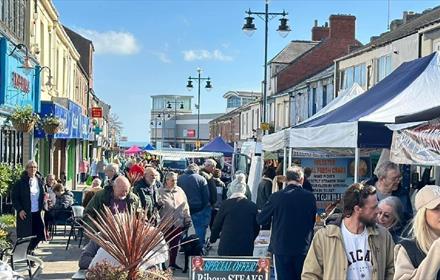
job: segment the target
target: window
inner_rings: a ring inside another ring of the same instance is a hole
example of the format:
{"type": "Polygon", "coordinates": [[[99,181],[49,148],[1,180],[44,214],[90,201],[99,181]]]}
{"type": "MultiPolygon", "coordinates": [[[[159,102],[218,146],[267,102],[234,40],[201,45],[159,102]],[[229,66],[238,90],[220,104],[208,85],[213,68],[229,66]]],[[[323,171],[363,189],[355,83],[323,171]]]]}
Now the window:
{"type": "Polygon", "coordinates": [[[40,43],[39,48],[40,52],[39,57],[40,55],[40,63],[41,65],[45,65],[45,60],[44,62],[45,57],[44,56],[45,50],[45,46],[44,42],[45,38],[45,34],[46,34],[43,21],[41,21],[40,24],[40,43]]]}
{"type": "Polygon", "coordinates": [[[0,0],[0,21],[2,21],[4,26],[20,40],[23,41],[25,40],[25,31],[24,33],[25,25],[25,18],[26,0],[0,0]]]}
{"type": "Polygon", "coordinates": [[[317,109],[316,98],[316,88],[312,88],[312,115],[316,114],[317,109]]]}
{"type": "Polygon", "coordinates": [[[379,82],[389,74],[391,73],[391,55],[386,55],[381,57],[376,60],[376,82],[379,82]]]}
{"type": "Polygon", "coordinates": [[[359,64],[351,67],[346,68],[340,72],[340,89],[346,89],[351,87],[355,83],[359,84],[361,86],[365,86],[366,82],[366,65],[364,62],[363,64],[359,64]]]}
{"type": "Polygon", "coordinates": [[[241,102],[239,101],[241,101],[239,97],[234,96],[227,99],[227,108],[236,108],[241,106],[241,102]]]}
{"type": "Polygon", "coordinates": [[[326,106],[327,104],[327,85],[323,85],[322,92],[322,108],[326,106]]]}

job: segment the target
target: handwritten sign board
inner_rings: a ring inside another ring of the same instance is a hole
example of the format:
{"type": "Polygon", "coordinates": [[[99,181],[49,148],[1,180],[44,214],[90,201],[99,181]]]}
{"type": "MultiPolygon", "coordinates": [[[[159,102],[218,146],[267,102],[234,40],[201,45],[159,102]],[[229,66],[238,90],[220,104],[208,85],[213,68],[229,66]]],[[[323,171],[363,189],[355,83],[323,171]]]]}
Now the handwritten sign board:
{"type": "Polygon", "coordinates": [[[219,257],[192,257],[191,259],[190,280],[209,280],[213,279],[218,280],[270,280],[270,259],[266,258],[238,257],[223,258],[219,257]]]}
{"type": "MultiPolygon", "coordinates": [[[[296,164],[300,165],[304,168],[308,167],[312,169],[312,173],[309,180],[312,185],[317,204],[318,211],[323,211],[327,205],[341,198],[347,187],[354,182],[354,158],[327,158],[323,159],[301,158],[293,160],[296,164]]],[[[363,156],[360,160],[358,169],[359,175],[359,181],[366,179],[371,177],[371,159],[363,156]]]]}

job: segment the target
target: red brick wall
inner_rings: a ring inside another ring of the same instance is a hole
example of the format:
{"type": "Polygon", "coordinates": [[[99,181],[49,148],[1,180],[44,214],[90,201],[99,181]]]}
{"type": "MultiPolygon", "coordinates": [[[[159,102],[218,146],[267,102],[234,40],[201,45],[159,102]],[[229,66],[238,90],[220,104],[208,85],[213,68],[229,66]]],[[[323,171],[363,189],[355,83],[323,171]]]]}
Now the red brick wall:
{"type": "Polygon", "coordinates": [[[357,46],[361,44],[355,38],[355,16],[337,15],[330,16],[330,36],[305,54],[294,61],[277,75],[277,91],[279,92],[287,89],[297,84],[307,78],[323,70],[333,64],[334,60],[348,53],[351,46],[357,46]]]}
{"type": "Polygon", "coordinates": [[[312,40],[315,41],[320,41],[328,37],[329,37],[330,31],[331,30],[327,27],[324,27],[316,26],[312,28],[312,40]]]}
{"type": "Polygon", "coordinates": [[[346,39],[350,39],[355,40],[355,22],[356,18],[354,16],[344,15],[331,15],[329,21],[330,19],[330,38],[336,39],[341,38],[346,39]]]}
{"type": "Polygon", "coordinates": [[[226,142],[235,142],[239,140],[239,115],[238,113],[225,120],[212,121],[210,124],[210,139],[214,139],[216,137],[220,135],[226,142]]]}

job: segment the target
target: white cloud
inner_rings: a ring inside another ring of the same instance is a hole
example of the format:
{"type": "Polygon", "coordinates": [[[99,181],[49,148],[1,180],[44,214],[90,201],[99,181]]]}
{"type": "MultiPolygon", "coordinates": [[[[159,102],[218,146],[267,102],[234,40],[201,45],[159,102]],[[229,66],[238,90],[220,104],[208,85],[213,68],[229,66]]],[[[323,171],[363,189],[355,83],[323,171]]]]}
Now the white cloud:
{"type": "Polygon", "coordinates": [[[77,29],[78,32],[93,42],[97,54],[104,54],[127,55],[137,54],[140,50],[140,46],[137,41],[133,34],[128,32],[112,31],[113,30],[101,32],[95,30],[83,29],[77,29]]]}
{"type": "Polygon", "coordinates": [[[223,54],[220,50],[216,49],[212,51],[205,50],[201,49],[203,50],[189,50],[183,51],[184,59],[185,61],[204,60],[211,60],[228,61],[232,61],[233,57],[223,54]]]}
{"type": "Polygon", "coordinates": [[[168,64],[172,63],[172,61],[169,57],[167,53],[163,52],[151,52],[151,54],[155,56],[162,62],[168,64]]]}

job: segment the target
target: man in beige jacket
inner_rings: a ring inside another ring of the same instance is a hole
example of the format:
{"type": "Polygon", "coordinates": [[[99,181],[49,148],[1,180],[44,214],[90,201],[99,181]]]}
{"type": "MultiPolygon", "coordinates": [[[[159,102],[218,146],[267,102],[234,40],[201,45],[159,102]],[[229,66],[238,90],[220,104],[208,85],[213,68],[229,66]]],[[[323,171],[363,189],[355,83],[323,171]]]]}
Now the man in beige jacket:
{"type": "Polygon", "coordinates": [[[343,195],[343,215],[334,222],[319,230],[315,235],[305,261],[302,274],[302,279],[349,279],[373,280],[380,279],[392,279],[394,274],[393,253],[394,244],[391,236],[387,230],[381,226],[375,224],[378,203],[375,188],[356,183],[350,186],[343,195]]]}

